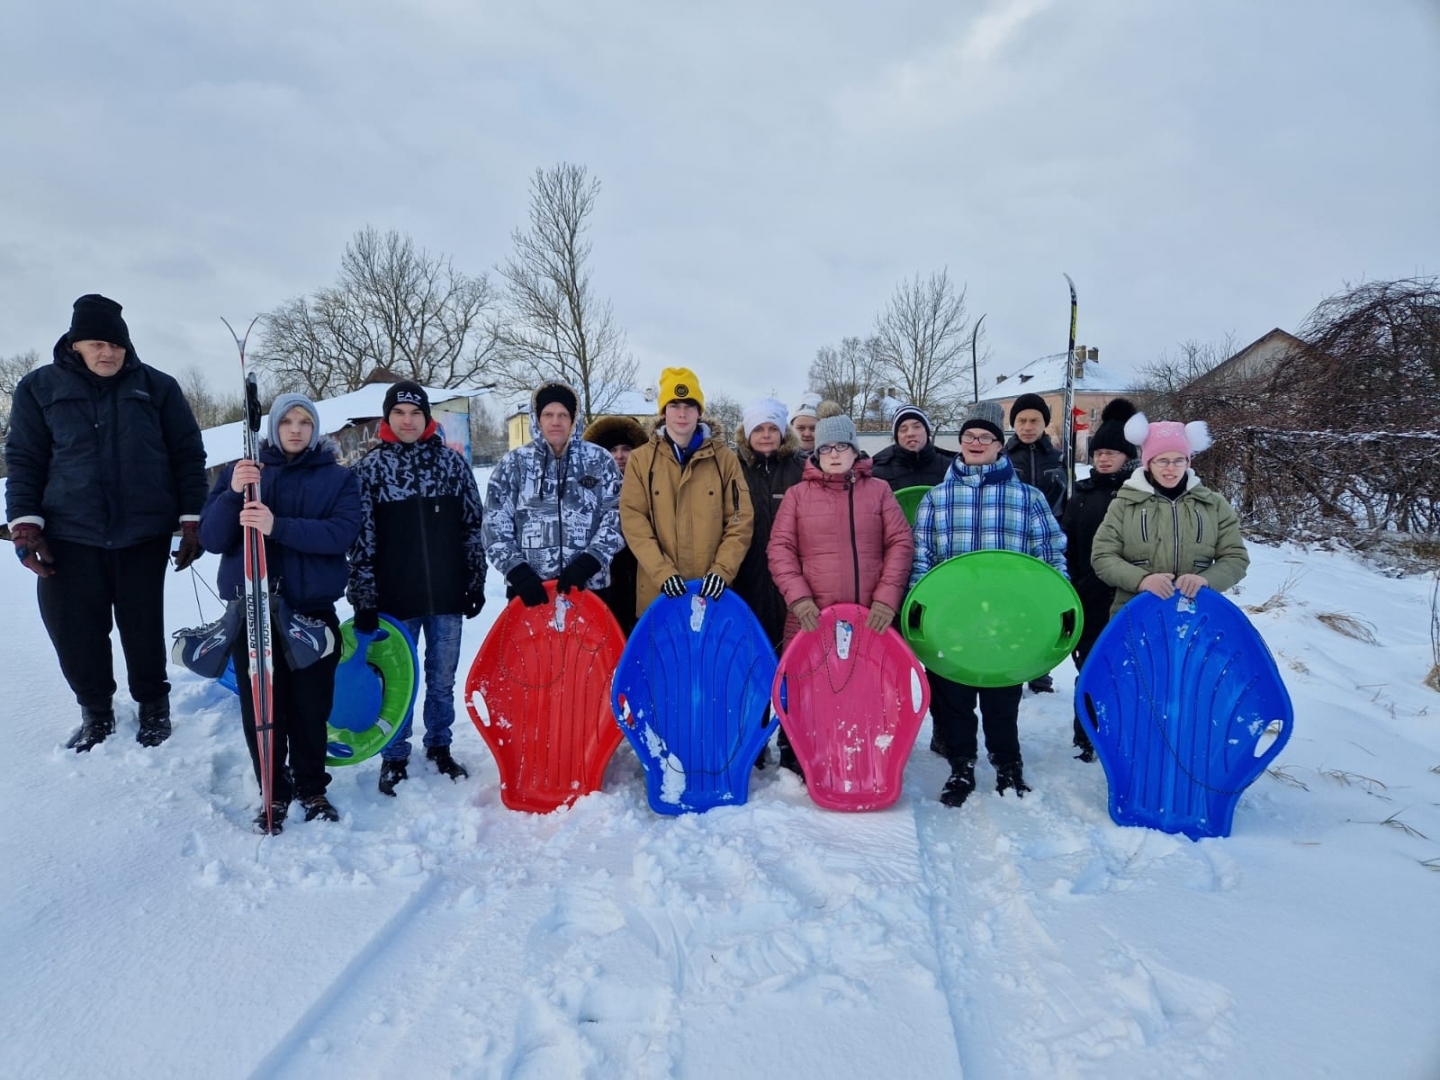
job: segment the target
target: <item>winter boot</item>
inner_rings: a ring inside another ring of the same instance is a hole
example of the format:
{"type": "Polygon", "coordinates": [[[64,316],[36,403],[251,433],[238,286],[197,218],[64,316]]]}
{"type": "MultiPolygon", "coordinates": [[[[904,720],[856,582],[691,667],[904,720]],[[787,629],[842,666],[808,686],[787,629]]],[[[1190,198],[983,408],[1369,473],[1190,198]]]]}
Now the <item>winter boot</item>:
{"type": "Polygon", "coordinates": [[[792,746],[786,744],[779,747],[779,766],[796,774],[803,783],[805,779],[803,768],[792,746]]]}
{"type": "Polygon", "coordinates": [[[172,735],[169,700],[168,696],[155,702],[140,705],[138,712],[139,726],[135,740],[143,746],[152,747],[159,745],[172,735]]]}
{"type": "Polygon", "coordinates": [[[394,797],[396,793],[395,788],[398,783],[408,779],[407,761],[403,759],[395,760],[384,759],[382,765],[378,785],[379,791],[387,796],[394,797]]]}
{"type": "Polygon", "coordinates": [[[338,822],[340,817],[338,812],[325,795],[321,793],[300,800],[304,813],[304,818],[307,822],[319,819],[329,822],[338,822]]]}
{"type": "Polygon", "coordinates": [[[1073,741],[1073,745],[1079,752],[1075,755],[1076,759],[1090,764],[1096,760],[1096,753],[1089,736],[1077,728],[1073,741]]]}
{"type": "Polygon", "coordinates": [[[468,771],[451,756],[450,747],[447,745],[428,748],[425,755],[434,765],[438,772],[449,777],[453,782],[468,776],[468,771]]]}
{"type": "Polygon", "coordinates": [[[1024,793],[1033,790],[1024,782],[1022,761],[1017,758],[1013,762],[999,763],[991,760],[996,770],[997,782],[996,790],[998,794],[1003,794],[1008,789],[1013,789],[1018,797],[1023,798],[1024,793]]]}
{"type": "Polygon", "coordinates": [[[951,807],[960,807],[975,789],[974,759],[959,759],[952,762],[952,772],[940,794],[940,801],[945,805],[951,807]]]}
{"type": "Polygon", "coordinates": [[[79,753],[88,752],[92,747],[102,742],[114,732],[115,722],[113,707],[107,705],[102,709],[93,709],[82,705],[82,726],[65,745],[79,753]]]}
{"type": "Polygon", "coordinates": [[[754,764],[755,769],[761,771],[765,770],[770,762],[769,744],[762,746],[754,764]]]}
{"type": "Polygon", "coordinates": [[[1043,693],[1051,693],[1055,692],[1053,678],[1051,675],[1047,674],[1030,681],[1028,685],[1032,692],[1036,694],[1043,693]]]}
{"type": "Polygon", "coordinates": [[[283,831],[283,826],[288,810],[288,803],[277,800],[271,803],[270,814],[270,821],[268,829],[265,808],[261,807],[253,821],[256,831],[262,834],[277,835],[283,831]]]}

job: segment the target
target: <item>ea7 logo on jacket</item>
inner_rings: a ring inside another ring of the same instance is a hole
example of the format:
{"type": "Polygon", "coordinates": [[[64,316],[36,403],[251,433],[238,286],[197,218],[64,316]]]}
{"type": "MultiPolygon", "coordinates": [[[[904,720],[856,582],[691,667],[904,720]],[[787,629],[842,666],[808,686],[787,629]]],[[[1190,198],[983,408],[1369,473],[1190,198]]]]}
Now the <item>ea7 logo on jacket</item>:
{"type": "Polygon", "coordinates": [[[593,489],[600,483],[599,478],[591,475],[587,475],[580,478],[579,482],[581,486],[587,489],[593,489]]]}

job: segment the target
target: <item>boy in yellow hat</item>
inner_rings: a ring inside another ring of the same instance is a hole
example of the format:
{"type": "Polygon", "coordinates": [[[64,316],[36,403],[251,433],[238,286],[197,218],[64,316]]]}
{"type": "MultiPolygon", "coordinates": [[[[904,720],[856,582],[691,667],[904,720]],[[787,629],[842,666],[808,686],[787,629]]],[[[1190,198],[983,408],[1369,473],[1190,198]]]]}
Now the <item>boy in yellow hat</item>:
{"type": "Polygon", "coordinates": [[[716,599],[734,579],[752,540],[753,518],[748,488],[735,453],[715,437],[702,419],[705,397],[693,370],[676,367],[661,370],[658,400],[663,421],[650,438],[629,456],[620,498],[620,520],[625,539],[637,561],[636,612],[642,612],[662,593],[673,598],[684,594],[687,579],[702,578],[702,594],[716,599]]]}

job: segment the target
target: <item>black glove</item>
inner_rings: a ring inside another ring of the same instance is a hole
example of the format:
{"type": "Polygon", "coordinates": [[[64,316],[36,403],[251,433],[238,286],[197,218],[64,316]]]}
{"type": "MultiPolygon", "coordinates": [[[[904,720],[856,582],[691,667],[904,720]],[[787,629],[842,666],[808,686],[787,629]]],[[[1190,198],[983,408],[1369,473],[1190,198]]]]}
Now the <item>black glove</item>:
{"type": "Polygon", "coordinates": [[[373,607],[355,610],[352,626],[355,634],[375,634],[378,630],[378,610],[373,607]]]}
{"type": "Polygon", "coordinates": [[[24,566],[42,578],[55,575],[54,560],[41,528],[33,523],[22,523],[14,527],[11,532],[16,554],[24,566]]]}
{"type": "Polygon", "coordinates": [[[198,521],[188,521],[181,524],[181,539],[177,549],[173,554],[176,573],[190,566],[201,555],[203,550],[198,537],[198,521]]]}
{"type": "Polygon", "coordinates": [[[506,575],[515,596],[519,596],[526,607],[539,607],[549,602],[549,597],[543,582],[528,563],[520,563],[506,575]]]}
{"type": "Polygon", "coordinates": [[[466,619],[473,619],[479,614],[485,603],[485,597],[483,592],[467,592],[464,612],[466,619]]]}
{"type": "Polygon", "coordinates": [[[661,590],[665,596],[672,598],[678,598],[686,594],[686,582],[680,575],[676,574],[667,579],[661,586],[661,590]]]}
{"type": "Polygon", "coordinates": [[[567,593],[573,589],[584,589],[589,579],[601,570],[601,565],[597,559],[588,553],[582,552],[571,560],[560,573],[557,584],[557,593],[567,593]]]}
{"type": "Polygon", "coordinates": [[[719,599],[726,589],[726,584],[723,578],[712,571],[703,577],[699,595],[707,599],[714,600],[719,599]]]}

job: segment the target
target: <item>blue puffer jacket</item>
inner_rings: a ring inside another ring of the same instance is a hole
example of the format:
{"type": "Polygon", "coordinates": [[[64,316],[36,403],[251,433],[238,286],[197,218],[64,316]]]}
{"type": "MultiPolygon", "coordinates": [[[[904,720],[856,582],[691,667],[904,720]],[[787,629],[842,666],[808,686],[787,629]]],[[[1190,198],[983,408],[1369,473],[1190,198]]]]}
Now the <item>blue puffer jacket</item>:
{"type": "Polygon", "coordinates": [[[182,515],[194,519],[205,499],[205,452],[198,426],[175,378],[143,364],[130,347],[121,370],[109,378],[93,375],[71,348],[67,334],[55,345],[53,362],[27,374],[16,387],[5,451],[9,473],[6,491],[8,521],[30,520],[42,525],[49,537],[116,550],[176,531],[182,515]]]}
{"type": "MultiPolygon", "coordinates": [[[[258,457],[262,465],[261,500],[275,514],[274,526],[265,546],[271,592],[282,594],[295,610],[303,612],[327,609],[344,593],[348,575],[346,552],[357,537],[361,523],[361,502],[358,481],[351,471],[338,463],[333,442],[327,439],[291,460],[279,449],[262,442],[258,457]]],[[[233,465],[224,468],[204,504],[198,533],[205,550],[222,555],[217,583],[222,600],[244,596],[243,530],[238,521],[244,498],[230,488],[233,465]]]]}

